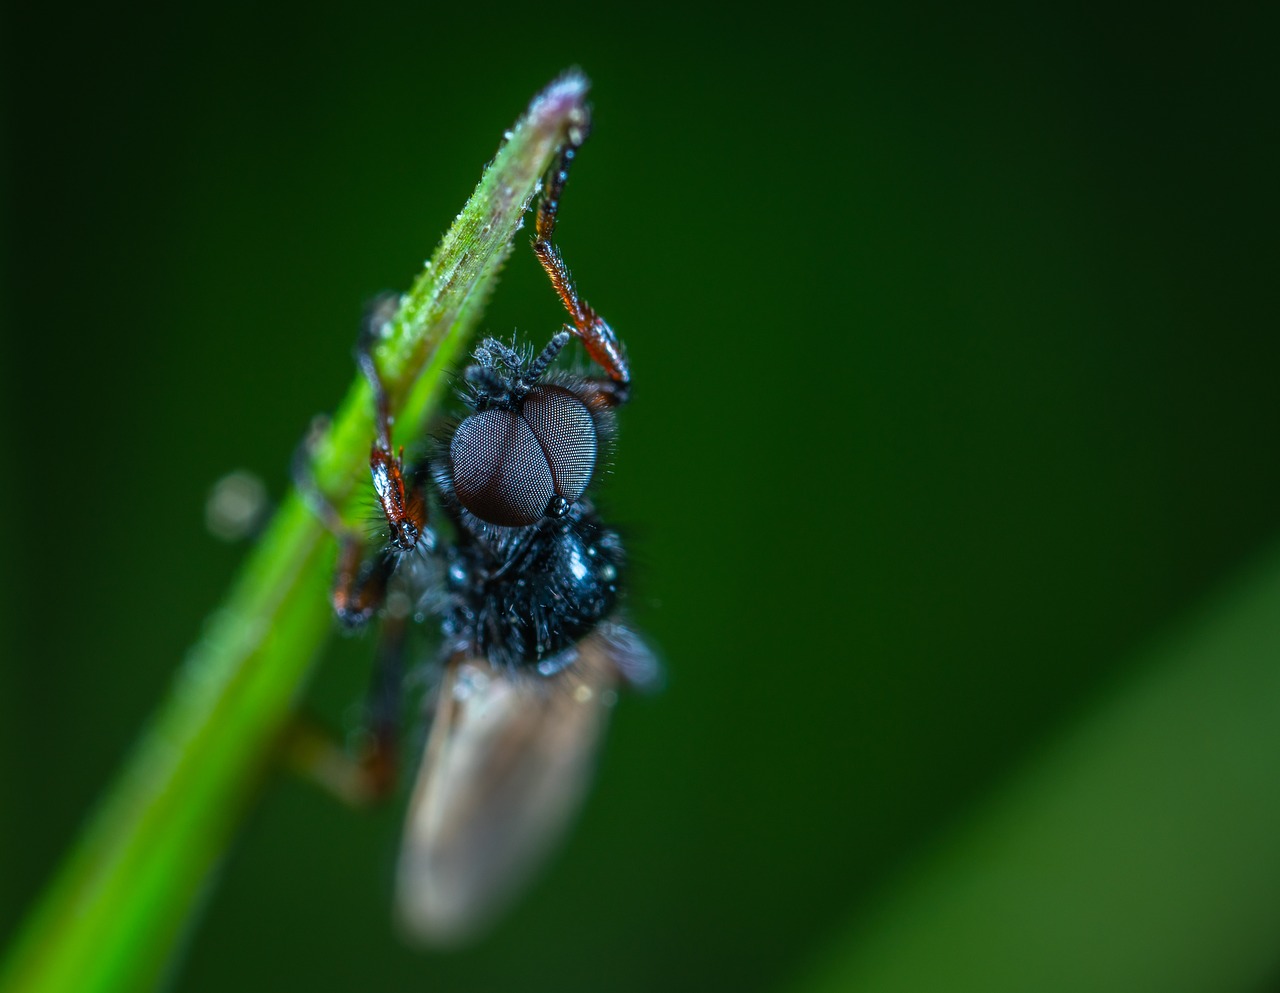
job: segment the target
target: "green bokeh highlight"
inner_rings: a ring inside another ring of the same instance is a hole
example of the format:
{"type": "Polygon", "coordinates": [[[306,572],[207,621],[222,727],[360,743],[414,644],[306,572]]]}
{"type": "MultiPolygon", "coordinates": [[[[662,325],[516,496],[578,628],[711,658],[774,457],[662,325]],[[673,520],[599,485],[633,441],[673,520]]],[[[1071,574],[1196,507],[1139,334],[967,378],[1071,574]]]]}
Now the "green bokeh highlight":
{"type": "Polygon", "coordinates": [[[809,992],[857,990],[869,993],[939,989],[1001,991],[1179,991],[1260,989],[1276,967],[1276,936],[1280,931],[1280,850],[1273,842],[1280,833],[1280,739],[1280,556],[1273,554],[1265,565],[1156,644],[1108,701],[1042,753],[1034,753],[1010,788],[936,855],[926,860],[869,919],[856,919],[817,982],[796,987],[809,992]]]}

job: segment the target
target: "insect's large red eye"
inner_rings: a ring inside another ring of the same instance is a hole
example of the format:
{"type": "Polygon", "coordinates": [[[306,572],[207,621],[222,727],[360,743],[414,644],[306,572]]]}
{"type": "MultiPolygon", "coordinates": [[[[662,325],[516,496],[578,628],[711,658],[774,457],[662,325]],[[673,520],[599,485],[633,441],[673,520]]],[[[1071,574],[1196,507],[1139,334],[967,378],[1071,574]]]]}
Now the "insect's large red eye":
{"type": "Polygon", "coordinates": [[[455,431],[450,446],[454,486],[460,503],[483,521],[504,526],[527,526],[542,518],[556,496],[571,504],[578,500],[590,482],[597,456],[597,434],[590,412],[578,397],[562,387],[538,385],[527,394],[519,412],[491,408],[467,417],[455,431]]]}

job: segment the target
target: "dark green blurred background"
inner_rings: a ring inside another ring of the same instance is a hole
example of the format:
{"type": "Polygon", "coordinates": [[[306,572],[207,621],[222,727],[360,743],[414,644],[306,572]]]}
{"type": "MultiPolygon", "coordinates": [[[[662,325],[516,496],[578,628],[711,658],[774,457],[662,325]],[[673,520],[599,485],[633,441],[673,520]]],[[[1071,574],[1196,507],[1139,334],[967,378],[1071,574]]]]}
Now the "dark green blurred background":
{"type": "MultiPolygon", "coordinates": [[[[1126,22],[1105,5],[1037,12],[721,13],[678,7],[476,9],[377,4],[242,8],[216,3],[144,10],[5,9],[3,417],[8,533],[0,704],[0,940],[12,931],[152,711],[245,553],[204,531],[203,500],[219,475],[246,467],[283,493],[289,454],[313,413],[331,410],[353,376],[349,352],[362,302],[380,289],[407,287],[529,96],[562,68],[577,63],[593,78],[597,127],[564,201],[560,241],[585,292],[626,339],[638,383],[604,502],[632,536],[637,575],[630,610],[670,667],[665,694],[620,705],[595,791],[571,842],[514,915],[474,952],[431,957],[401,947],[387,921],[400,806],[360,816],[290,779],[271,788],[227,862],[179,976],[181,990],[773,990],[788,981],[1033,752],[1107,693],[1132,654],[1260,553],[1280,532],[1277,382],[1274,23],[1168,12],[1126,22]]],[[[530,253],[518,246],[485,326],[545,338],[562,316],[530,253]]],[[[371,641],[340,642],[313,687],[317,709],[348,722],[363,692],[371,641]]]]}

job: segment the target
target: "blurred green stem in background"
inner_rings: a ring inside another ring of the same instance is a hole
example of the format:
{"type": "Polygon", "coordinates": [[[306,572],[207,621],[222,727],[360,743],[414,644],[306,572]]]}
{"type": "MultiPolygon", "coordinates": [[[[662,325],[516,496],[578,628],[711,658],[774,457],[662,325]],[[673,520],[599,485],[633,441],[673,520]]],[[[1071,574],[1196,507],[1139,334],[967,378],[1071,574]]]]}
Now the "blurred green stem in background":
{"type": "MultiPolygon", "coordinates": [[[[81,838],[21,931],[0,972],[0,991],[34,993],[142,990],[154,987],[173,963],[175,947],[190,925],[213,868],[224,851],[274,753],[316,659],[333,626],[327,598],[333,543],[296,494],[290,494],[181,669],[174,687],[81,838]]],[[[555,81],[535,99],[509,136],[401,306],[375,354],[399,420],[411,432],[418,431],[439,399],[445,375],[465,347],[545,171],[570,128],[584,122],[586,80],[572,72],[555,81]]],[[[337,504],[346,505],[366,473],[373,428],[369,385],[358,377],[314,453],[316,480],[337,504]]],[[[306,341],[298,347],[303,352],[330,344],[306,341]]]]}
{"type": "Polygon", "coordinates": [[[1273,555],[1262,567],[1138,661],[1127,680],[1030,766],[973,821],[889,895],[877,912],[851,923],[817,975],[797,987],[805,992],[918,993],[925,991],[1159,993],[1249,991],[1262,989],[1280,965],[1280,555],[1273,555]]]}

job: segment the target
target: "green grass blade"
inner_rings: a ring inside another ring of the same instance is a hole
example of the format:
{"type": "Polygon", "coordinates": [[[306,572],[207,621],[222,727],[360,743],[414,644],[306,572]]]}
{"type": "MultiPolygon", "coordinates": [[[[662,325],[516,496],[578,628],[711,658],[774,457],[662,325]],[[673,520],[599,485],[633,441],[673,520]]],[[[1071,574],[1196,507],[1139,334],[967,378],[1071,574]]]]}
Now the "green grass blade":
{"type": "Polygon", "coordinates": [[[916,993],[923,991],[1162,993],[1219,993],[1260,989],[1280,964],[1280,556],[1142,659],[1134,676],[1032,765],[964,831],[901,886],[876,912],[851,923],[805,992],[916,993]]]}
{"type": "MultiPolygon", "coordinates": [[[[81,838],[21,931],[0,972],[0,991],[100,993],[149,988],[162,976],[211,876],[272,756],[332,624],[327,598],[333,543],[295,494],[290,495],[186,661],[168,697],[81,838]]],[[[567,73],[537,97],[503,144],[475,191],[402,304],[376,354],[402,425],[416,429],[438,401],[446,372],[455,364],[475,327],[541,177],[570,128],[583,122],[586,80],[567,73]]],[[[347,503],[366,472],[372,424],[369,386],[357,377],[316,454],[316,479],[340,503],[347,503]]]]}

